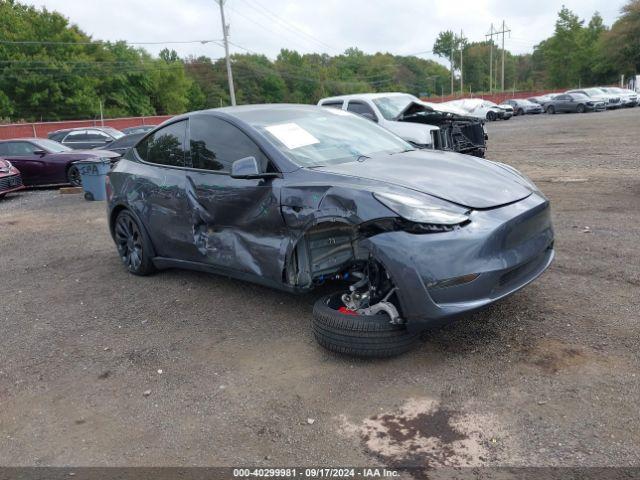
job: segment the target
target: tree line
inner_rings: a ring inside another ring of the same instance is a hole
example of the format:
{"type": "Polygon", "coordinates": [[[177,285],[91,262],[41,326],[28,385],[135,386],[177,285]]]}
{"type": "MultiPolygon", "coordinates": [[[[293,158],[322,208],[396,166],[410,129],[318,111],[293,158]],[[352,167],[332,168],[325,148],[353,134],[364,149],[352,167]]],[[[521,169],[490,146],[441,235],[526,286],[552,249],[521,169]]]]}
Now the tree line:
{"type": "MultiPolygon", "coordinates": [[[[103,42],[94,40],[59,13],[24,5],[14,0],[0,0],[0,121],[45,121],[71,119],[97,118],[102,110],[105,117],[161,115],[229,105],[225,60],[202,57],[180,58],[175,51],[164,49],[157,58],[124,42],[103,42]]],[[[274,60],[257,53],[233,54],[232,61],[238,103],[313,103],[323,96],[372,91],[402,91],[421,96],[433,96],[450,93],[450,70],[437,62],[413,56],[402,56],[385,53],[367,54],[356,48],[349,48],[342,55],[304,54],[283,48],[274,60]]],[[[571,87],[616,82],[621,74],[632,75],[640,70],[640,0],[631,0],[624,6],[620,16],[610,28],[596,12],[587,23],[564,6],[559,13],[553,35],[535,46],[532,54],[515,55],[505,50],[505,89],[521,90],[571,87]]],[[[480,92],[489,90],[489,50],[493,50],[495,85],[503,52],[491,42],[468,42],[449,31],[438,34],[433,52],[452,63],[456,78],[455,90],[459,88],[460,50],[463,57],[463,80],[466,91],[480,92]],[[456,54],[450,59],[452,47],[456,54]]]]}

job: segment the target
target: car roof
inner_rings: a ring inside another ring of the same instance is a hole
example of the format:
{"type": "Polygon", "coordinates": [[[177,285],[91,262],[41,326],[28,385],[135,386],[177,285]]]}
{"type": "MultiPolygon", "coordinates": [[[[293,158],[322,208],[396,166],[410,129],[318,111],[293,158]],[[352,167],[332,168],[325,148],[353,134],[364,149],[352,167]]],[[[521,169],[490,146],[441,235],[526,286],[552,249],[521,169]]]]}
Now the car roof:
{"type": "Polygon", "coordinates": [[[104,130],[117,130],[115,127],[105,126],[104,127],[100,126],[85,126],[83,127],[79,127],[67,128],[56,130],[48,133],[51,133],[49,134],[56,133],[69,132],[74,131],[91,129],[104,130]]]}
{"type": "Polygon", "coordinates": [[[22,138],[18,138],[4,139],[0,140],[0,143],[3,143],[17,141],[26,141],[31,142],[40,140],[44,140],[51,141],[50,139],[37,137],[20,137],[22,138]]]}
{"type": "Polygon", "coordinates": [[[350,94],[323,98],[319,101],[341,101],[355,99],[364,99],[373,100],[378,98],[394,96],[415,96],[408,93],[400,92],[381,92],[377,93],[372,93],[350,94]]]}

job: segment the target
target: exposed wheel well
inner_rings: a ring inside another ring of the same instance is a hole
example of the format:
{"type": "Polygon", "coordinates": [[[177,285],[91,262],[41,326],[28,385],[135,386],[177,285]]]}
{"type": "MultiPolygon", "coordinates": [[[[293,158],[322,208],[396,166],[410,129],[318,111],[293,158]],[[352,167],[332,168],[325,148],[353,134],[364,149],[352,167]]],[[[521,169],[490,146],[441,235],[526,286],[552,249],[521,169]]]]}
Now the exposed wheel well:
{"type": "Polygon", "coordinates": [[[112,237],[114,233],[114,229],[115,221],[119,213],[124,210],[127,210],[127,207],[123,205],[118,205],[111,211],[109,219],[109,228],[112,235],[112,237]]]}

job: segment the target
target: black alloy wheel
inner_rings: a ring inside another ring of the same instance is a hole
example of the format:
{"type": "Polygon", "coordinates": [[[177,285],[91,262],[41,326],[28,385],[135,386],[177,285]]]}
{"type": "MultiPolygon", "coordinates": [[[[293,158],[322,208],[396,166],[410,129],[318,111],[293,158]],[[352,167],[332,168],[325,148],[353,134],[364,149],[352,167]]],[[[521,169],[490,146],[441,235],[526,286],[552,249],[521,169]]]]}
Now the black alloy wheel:
{"type": "Polygon", "coordinates": [[[68,181],[71,185],[75,187],[79,187],[82,186],[81,176],[78,168],[76,165],[72,165],[68,168],[67,173],[67,177],[68,181]]]}
{"type": "Polygon", "coordinates": [[[146,275],[153,272],[155,269],[152,262],[153,254],[151,251],[150,243],[144,231],[130,212],[126,210],[122,210],[118,215],[115,221],[114,228],[114,237],[118,252],[123,263],[129,272],[138,275],[146,275]]]}

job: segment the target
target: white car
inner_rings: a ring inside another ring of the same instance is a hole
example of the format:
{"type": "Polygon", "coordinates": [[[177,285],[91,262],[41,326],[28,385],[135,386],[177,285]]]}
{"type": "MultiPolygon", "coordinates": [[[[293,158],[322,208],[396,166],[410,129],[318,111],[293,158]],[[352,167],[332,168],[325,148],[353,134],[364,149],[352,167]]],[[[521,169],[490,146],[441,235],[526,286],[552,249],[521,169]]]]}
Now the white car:
{"type": "Polygon", "coordinates": [[[462,99],[445,102],[441,105],[447,105],[462,109],[468,115],[481,119],[491,121],[504,117],[504,111],[493,102],[477,98],[475,99],[462,99]]]}
{"type": "Polygon", "coordinates": [[[621,98],[622,106],[627,107],[635,107],[638,103],[638,95],[635,91],[618,87],[600,87],[600,89],[609,94],[618,96],[621,98]]]}
{"type": "Polygon", "coordinates": [[[514,109],[512,105],[505,103],[503,103],[498,105],[498,106],[503,112],[501,119],[506,120],[507,120],[514,116],[514,109]]]}
{"type": "Polygon", "coordinates": [[[418,147],[454,151],[483,157],[487,139],[483,124],[472,118],[463,110],[448,105],[425,102],[410,94],[395,92],[387,93],[373,93],[355,94],[324,98],[317,102],[319,106],[336,108],[360,115],[378,124],[418,147]]]}
{"type": "Polygon", "coordinates": [[[622,102],[620,96],[610,94],[600,89],[601,88],[591,87],[592,88],[587,88],[570,90],[564,93],[570,94],[575,93],[580,93],[585,95],[595,101],[604,101],[607,109],[619,108],[622,106],[622,102]]]}

